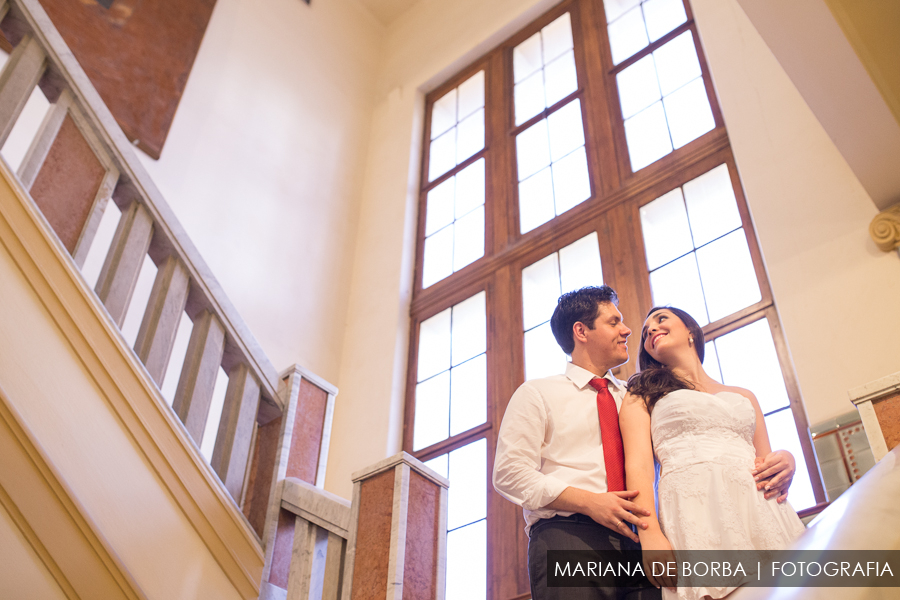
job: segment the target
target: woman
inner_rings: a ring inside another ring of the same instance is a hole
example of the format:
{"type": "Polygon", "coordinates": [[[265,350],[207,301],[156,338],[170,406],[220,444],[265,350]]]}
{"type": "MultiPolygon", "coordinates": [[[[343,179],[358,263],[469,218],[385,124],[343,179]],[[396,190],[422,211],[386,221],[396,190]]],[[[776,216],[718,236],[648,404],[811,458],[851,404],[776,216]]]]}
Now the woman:
{"type": "MultiPolygon", "coordinates": [[[[652,512],[647,530],[638,530],[645,556],[682,550],[772,550],[784,548],[805,530],[802,523],[784,499],[793,469],[793,458],[785,450],[772,454],[762,412],[755,396],[746,389],[722,385],[703,371],[704,340],[701,328],[686,312],[674,308],[660,307],[650,310],[642,331],[639,358],[641,371],[632,377],[619,416],[624,445],[627,489],[640,490],[635,502],[652,512]],[[658,521],[654,507],[654,454],[660,464],[658,521]]],[[[662,591],[664,598],[721,598],[732,592],[734,587],[681,587],[662,591]]],[[[671,586],[674,580],[664,576],[653,583],[671,586]]]]}

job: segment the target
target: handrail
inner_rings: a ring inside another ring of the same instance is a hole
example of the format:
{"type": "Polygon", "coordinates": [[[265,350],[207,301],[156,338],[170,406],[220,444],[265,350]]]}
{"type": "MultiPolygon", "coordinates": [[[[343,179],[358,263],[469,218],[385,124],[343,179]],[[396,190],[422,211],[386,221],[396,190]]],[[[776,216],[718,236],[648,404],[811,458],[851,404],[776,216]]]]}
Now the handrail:
{"type": "Polygon", "coordinates": [[[49,65],[40,85],[51,99],[65,89],[69,89],[94,133],[119,170],[121,176],[113,199],[126,205],[135,199],[148,210],[153,221],[154,231],[150,254],[155,259],[174,253],[183,264],[192,282],[187,308],[188,314],[193,315],[207,309],[221,320],[226,336],[223,368],[245,362],[261,383],[262,400],[267,406],[260,405],[262,423],[281,413],[282,404],[277,393],[277,372],[226,295],[158,189],[135,155],[131,145],[105,104],[37,0],[3,0],[10,12],[3,23],[4,32],[15,46],[28,33],[35,38],[46,54],[49,65]]]}
{"type": "MultiPolygon", "coordinates": [[[[38,0],[0,0],[0,27],[14,49],[0,75],[0,147],[5,142],[36,86],[52,104],[20,167],[17,180],[69,252],[76,267],[81,269],[109,199],[121,208],[121,217],[94,291],[113,322],[121,329],[147,255],[159,269],[133,349],[149,376],[160,386],[167,372],[174,342],[184,313],[194,322],[172,407],[198,448],[204,437],[217,376],[221,367],[229,379],[210,464],[237,505],[244,507],[253,472],[267,472],[272,465],[258,464],[259,452],[254,454],[259,428],[283,416],[285,403],[279,392],[279,376],[135,154],[133,148],[38,0]],[[69,198],[64,191],[45,192],[35,183],[43,176],[52,179],[58,170],[43,168],[51,153],[58,161],[79,155],[86,143],[102,173],[94,198],[69,198]],[[86,214],[83,223],[71,223],[75,214],[86,214]]],[[[267,490],[257,490],[253,501],[265,507],[267,490]]]]}
{"type": "Polygon", "coordinates": [[[295,478],[285,478],[283,485],[281,504],[282,508],[346,539],[349,535],[351,516],[351,503],[343,498],[316,487],[302,480],[295,478]]]}

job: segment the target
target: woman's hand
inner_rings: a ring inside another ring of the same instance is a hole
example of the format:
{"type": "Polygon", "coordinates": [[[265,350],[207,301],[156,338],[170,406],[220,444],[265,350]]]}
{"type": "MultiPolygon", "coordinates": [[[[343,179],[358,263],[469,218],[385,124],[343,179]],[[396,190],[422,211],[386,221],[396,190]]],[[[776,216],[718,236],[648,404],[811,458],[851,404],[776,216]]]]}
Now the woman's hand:
{"type": "Polygon", "coordinates": [[[673,550],[670,543],[660,530],[652,532],[641,532],[641,542],[644,571],[652,585],[658,588],[662,586],[669,588],[675,588],[677,581],[677,564],[673,550]]]}
{"type": "Polygon", "coordinates": [[[777,503],[783,503],[787,498],[788,490],[795,472],[795,461],[791,453],[785,450],[780,450],[769,453],[766,457],[756,457],[753,473],[758,490],[765,489],[764,498],[769,499],[777,496],[777,503]]]}

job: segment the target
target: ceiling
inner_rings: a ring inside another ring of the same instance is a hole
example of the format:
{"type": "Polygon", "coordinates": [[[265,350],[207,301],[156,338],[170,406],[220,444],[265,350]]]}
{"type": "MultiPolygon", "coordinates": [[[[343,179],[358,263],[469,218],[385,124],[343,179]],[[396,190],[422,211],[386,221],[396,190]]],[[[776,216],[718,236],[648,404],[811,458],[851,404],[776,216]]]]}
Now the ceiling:
{"type": "Polygon", "coordinates": [[[420,0],[358,0],[358,2],[368,9],[379,22],[386,26],[390,25],[403,13],[420,0]]]}

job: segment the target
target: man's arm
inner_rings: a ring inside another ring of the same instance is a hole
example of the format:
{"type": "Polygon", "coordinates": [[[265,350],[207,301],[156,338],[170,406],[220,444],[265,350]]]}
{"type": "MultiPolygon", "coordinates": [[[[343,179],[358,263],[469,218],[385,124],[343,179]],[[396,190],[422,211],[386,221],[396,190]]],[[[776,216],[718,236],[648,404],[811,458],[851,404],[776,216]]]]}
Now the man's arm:
{"type": "Polygon", "coordinates": [[[518,389],[510,401],[503,419],[499,434],[493,474],[493,483],[496,490],[507,499],[529,510],[548,509],[567,512],[577,512],[588,515],[597,522],[638,541],[637,537],[622,521],[629,521],[645,529],[647,525],[628,511],[633,511],[637,514],[648,514],[629,500],[637,496],[636,492],[621,492],[600,494],[569,486],[557,478],[540,472],[541,462],[540,452],[546,432],[547,417],[543,402],[538,392],[526,383],[518,389]]]}

